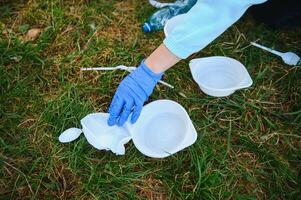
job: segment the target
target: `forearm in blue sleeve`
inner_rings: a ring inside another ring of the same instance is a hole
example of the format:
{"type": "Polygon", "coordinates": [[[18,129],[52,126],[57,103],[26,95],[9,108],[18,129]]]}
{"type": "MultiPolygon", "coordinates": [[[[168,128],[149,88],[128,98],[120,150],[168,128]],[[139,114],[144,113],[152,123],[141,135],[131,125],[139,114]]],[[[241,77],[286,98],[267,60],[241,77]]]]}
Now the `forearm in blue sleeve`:
{"type": "Polygon", "coordinates": [[[205,47],[220,35],[229,27],[238,20],[251,5],[265,2],[267,0],[198,0],[198,2],[193,6],[189,12],[178,17],[180,23],[170,31],[166,37],[163,42],[168,49],[174,54],[180,58],[184,59],[192,54],[201,50],[205,47]]]}

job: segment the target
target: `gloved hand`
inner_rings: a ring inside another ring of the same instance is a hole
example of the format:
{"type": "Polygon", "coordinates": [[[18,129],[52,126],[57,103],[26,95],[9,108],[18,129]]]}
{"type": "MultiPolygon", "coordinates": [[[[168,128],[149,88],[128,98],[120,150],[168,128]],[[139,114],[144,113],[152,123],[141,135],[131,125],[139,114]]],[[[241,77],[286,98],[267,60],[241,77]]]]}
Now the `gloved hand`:
{"type": "Polygon", "coordinates": [[[129,75],[125,77],[118,87],[116,91],[110,106],[109,111],[110,117],[109,115],[108,124],[110,126],[117,124],[118,126],[122,126],[126,121],[131,113],[133,112],[131,119],[131,123],[135,123],[139,117],[144,103],[152,93],[154,88],[157,83],[162,77],[163,73],[155,74],[151,69],[147,67],[143,60],[138,68],[130,73],[129,75]]]}

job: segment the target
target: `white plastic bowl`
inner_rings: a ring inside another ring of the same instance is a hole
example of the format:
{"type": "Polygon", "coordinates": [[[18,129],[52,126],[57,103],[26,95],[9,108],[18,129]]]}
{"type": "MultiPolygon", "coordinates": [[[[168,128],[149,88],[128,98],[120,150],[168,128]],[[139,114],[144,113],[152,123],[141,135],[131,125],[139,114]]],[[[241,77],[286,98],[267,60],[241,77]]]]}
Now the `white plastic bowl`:
{"type": "Polygon", "coordinates": [[[243,64],[236,60],[232,58],[220,56],[212,56],[214,57],[200,58],[191,60],[189,65],[193,78],[198,84],[201,90],[205,93],[211,96],[218,97],[223,97],[228,96],[235,92],[236,90],[249,87],[251,86],[253,82],[248,72],[243,64]]]}
{"type": "Polygon", "coordinates": [[[197,133],[187,113],[183,107],[179,104],[173,101],[167,100],[159,100],[151,103],[145,106],[142,111],[141,115],[135,125],[131,125],[131,131],[132,139],[137,149],[142,153],[150,157],[157,158],[163,158],[171,155],[191,145],[196,141],[197,137],[197,133]]]}
{"type": "Polygon", "coordinates": [[[123,127],[113,126],[111,127],[107,125],[108,113],[93,113],[88,115],[81,120],[82,128],[83,129],[73,128],[68,129],[59,136],[59,141],[65,143],[70,142],[78,138],[82,132],[83,132],[88,142],[94,147],[100,150],[110,150],[118,155],[122,155],[125,153],[125,149],[124,145],[131,139],[138,150],[145,155],[154,158],[163,158],[171,155],[193,144],[197,138],[197,133],[187,113],[183,107],[174,101],[166,100],[157,100],[145,106],[144,107],[138,120],[135,124],[131,124],[128,120],[123,127]]]}

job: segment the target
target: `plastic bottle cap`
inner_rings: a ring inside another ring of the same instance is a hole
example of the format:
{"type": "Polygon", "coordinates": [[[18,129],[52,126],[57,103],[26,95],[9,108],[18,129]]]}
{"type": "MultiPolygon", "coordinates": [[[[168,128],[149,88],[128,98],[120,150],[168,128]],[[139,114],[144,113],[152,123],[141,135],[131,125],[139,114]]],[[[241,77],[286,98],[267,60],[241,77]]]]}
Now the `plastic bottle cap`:
{"type": "Polygon", "coordinates": [[[144,23],[144,25],[142,27],[143,32],[147,33],[152,31],[151,25],[148,23],[144,23]]]}

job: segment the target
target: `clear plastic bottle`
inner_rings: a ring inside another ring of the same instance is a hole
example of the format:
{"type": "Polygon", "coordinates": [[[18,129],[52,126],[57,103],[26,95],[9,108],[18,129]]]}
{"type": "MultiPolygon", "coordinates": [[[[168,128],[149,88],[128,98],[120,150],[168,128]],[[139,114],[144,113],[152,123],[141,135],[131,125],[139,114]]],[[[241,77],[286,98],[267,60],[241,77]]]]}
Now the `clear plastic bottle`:
{"type": "Polygon", "coordinates": [[[166,21],[175,16],[186,13],[194,6],[197,1],[198,0],[178,0],[173,3],[160,3],[156,1],[152,0],[149,2],[154,6],[161,9],[157,11],[151,16],[150,16],[148,20],[143,24],[142,29],[145,33],[163,29],[164,25],[165,25],[166,21]]]}

